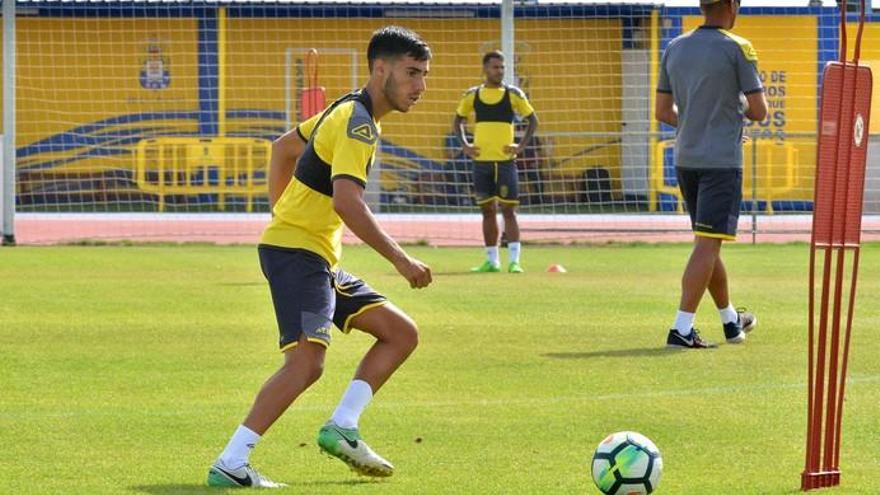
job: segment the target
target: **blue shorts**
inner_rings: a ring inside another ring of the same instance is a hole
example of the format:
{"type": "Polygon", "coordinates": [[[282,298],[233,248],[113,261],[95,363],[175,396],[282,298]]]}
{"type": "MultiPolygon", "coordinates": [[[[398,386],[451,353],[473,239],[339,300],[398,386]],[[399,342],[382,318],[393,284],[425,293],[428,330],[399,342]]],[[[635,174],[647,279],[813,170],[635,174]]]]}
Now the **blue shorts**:
{"type": "Polygon", "coordinates": [[[358,278],[340,269],[331,272],[328,262],[318,255],[306,250],[260,245],[258,249],[262,271],[269,283],[280,335],[279,348],[284,351],[297,345],[304,332],[308,341],[330,346],[331,338],[330,329],[334,325],[345,333],[349,332],[352,319],[367,310],[387,303],[387,299],[358,278]]]}
{"type": "Polygon", "coordinates": [[[677,168],[676,171],[680,190],[683,196],[691,220],[693,232],[698,236],[717,238],[725,240],[735,240],[742,196],[742,170],[737,168],[716,169],[712,168],[677,168]]]}
{"type": "Polygon", "coordinates": [[[517,169],[513,160],[507,161],[475,161],[473,168],[473,182],[477,205],[482,205],[496,200],[502,203],[518,205],[518,182],[517,169]]]}

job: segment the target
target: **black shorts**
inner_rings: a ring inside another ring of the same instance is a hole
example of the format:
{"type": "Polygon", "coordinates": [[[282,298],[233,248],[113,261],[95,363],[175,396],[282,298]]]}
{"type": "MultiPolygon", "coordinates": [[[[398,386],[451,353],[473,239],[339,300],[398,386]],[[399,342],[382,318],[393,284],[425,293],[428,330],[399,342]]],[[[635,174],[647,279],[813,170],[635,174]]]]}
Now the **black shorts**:
{"type": "Polygon", "coordinates": [[[329,346],[331,340],[330,329],[333,324],[345,333],[349,332],[352,319],[366,310],[386,303],[387,299],[358,278],[340,269],[331,272],[328,262],[318,255],[306,250],[260,245],[258,249],[262,271],[269,283],[280,335],[279,346],[283,351],[293,347],[299,342],[301,335],[305,333],[307,340],[329,346]]]}
{"type": "Polygon", "coordinates": [[[736,232],[742,197],[742,170],[731,168],[719,169],[677,168],[676,171],[680,190],[683,196],[691,221],[693,232],[699,236],[718,238],[726,240],[735,240],[736,232]]]}
{"type": "Polygon", "coordinates": [[[507,161],[474,161],[473,181],[476,203],[480,205],[496,200],[503,203],[515,205],[519,203],[518,198],[518,185],[517,168],[513,160],[507,161]]]}

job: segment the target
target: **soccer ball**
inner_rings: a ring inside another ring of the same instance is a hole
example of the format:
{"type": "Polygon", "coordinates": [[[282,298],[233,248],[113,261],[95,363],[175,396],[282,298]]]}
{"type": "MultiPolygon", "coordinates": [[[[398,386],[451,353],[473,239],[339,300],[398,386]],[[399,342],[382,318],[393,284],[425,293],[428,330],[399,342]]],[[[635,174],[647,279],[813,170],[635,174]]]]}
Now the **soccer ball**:
{"type": "Polygon", "coordinates": [[[592,477],[597,487],[606,495],[634,495],[649,494],[656,490],[661,477],[663,464],[660,452],[652,441],[639,433],[627,431],[610,434],[597,447],[592,460],[592,477]]]}

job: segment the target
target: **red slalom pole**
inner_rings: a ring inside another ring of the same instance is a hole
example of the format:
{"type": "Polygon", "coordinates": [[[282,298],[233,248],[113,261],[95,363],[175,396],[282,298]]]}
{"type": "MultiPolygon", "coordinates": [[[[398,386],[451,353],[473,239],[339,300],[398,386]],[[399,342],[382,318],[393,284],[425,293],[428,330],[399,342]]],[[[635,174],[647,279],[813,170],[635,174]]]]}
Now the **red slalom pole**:
{"type": "Polygon", "coordinates": [[[823,73],[817,154],[810,256],[809,283],[807,424],[805,466],[801,479],[803,491],[841,484],[839,463],[846,376],[851,339],[860,252],[861,223],[871,99],[872,77],[870,69],[859,64],[866,8],[864,0],[859,1],[861,9],[852,62],[847,62],[846,0],[841,3],[841,24],[840,61],[827,64],[823,73]],[[817,308],[817,252],[823,253],[822,288],[817,308]],[[848,291],[846,289],[846,262],[849,252],[853,252],[848,291]],[[846,306],[843,299],[845,292],[848,296],[846,306]]]}

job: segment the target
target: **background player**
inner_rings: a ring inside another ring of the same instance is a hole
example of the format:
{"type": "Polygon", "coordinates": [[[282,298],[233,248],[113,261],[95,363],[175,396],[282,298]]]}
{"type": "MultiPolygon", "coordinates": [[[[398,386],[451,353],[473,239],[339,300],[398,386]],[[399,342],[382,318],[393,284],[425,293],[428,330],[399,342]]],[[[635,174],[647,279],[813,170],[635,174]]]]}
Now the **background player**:
{"type": "Polygon", "coordinates": [[[667,347],[706,348],[716,345],[702,340],[693,326],[698,305],[707,287],[718,309],[727,343],[740,343],[756,323],[753,313],[735,310],[730,300],[726,270],[720,255],[722,240],[735,240],[742,193],[742,160],[743,116],[756,121],[763,120],[767,114],[767,104],[757,68],[758,55],[749,41],[726,31],[734,26],[740,0],[700,0],[705,20],[704,26],[671,40],[661,59],[655,111],[657,119],[676,128],[675,159],[678,182],[690,216],[695,238],[694,247],[683,276],[679,310],[667,338],[667,347]]]}
{"type": "Polygon", "coordinates": [[[469,89],[459,103],[454,120],[453,127],[465,153],[474,160],[473,177],[476,202],[481,207],[483,234],[488,259],[481,265],[471,270],[477,272],[500,272],[500,260],[498,247],[499,235],[497,220],[497,204],[501,205],[509,251],[508,272],[521,274],[520,255],[521,251],[520,234],[516,214],[516,207],[519,203],[517,170],[513,159],[523,151],[537,128],[538,120],[534,110],[523,92],[519,88],[503,83],[505,71],[503,54],[498,50],[484,54],[482,68],[485,79],[484,84],[469,89]],[[519,144],[514,144],[514,127],[515,113],[527,119],[528,126],[519,144]],[[468,142],[466,125],[468,114],[475,113],[474,143],[468,142]]]}

